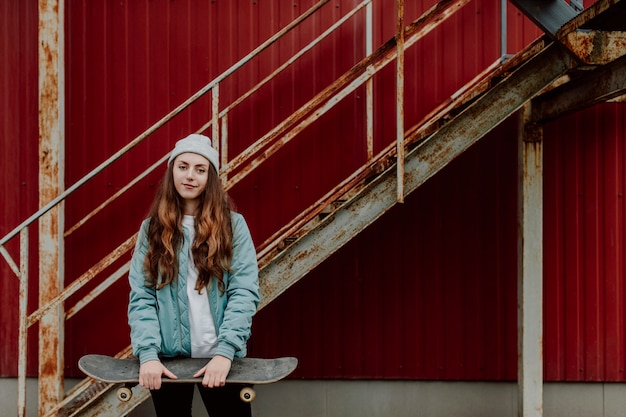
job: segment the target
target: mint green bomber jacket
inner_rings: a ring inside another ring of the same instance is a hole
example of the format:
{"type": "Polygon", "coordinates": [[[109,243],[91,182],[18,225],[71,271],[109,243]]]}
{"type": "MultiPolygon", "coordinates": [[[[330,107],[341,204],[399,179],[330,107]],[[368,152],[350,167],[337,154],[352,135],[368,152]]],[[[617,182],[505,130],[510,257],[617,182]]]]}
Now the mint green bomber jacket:
{"type": "MultiPolygon", "coordinates": [[[[159,360],[159,357],[191,356],[191,345],[187,295],[186,291],[188,264],[189,232],[183,228],[185,239],[178,255],[179,262],[178,277],[172,283],[159,290],[146,287],[143,265],[148,246],[147,233],[150,219],[145,219],[141,225],[131,262],[129,275],[130,291],[128,313],[131,342],[134,355],[138,357],[141,363],[151,360],[159,360]]],[[[233,255],[230,272],[224,274],[225,293],[221,294],[215,279],[211,280],[210,288],[206,295],[210,297],[210,304],[217,333],[217,354],[231,359],[246,356],[247,350],[246,345],[251,333],[252,318],[257,310],[259,299],[258,268],[255,248],[247,225],[242,215],[232,211],[233,247],[233,255]]]]}

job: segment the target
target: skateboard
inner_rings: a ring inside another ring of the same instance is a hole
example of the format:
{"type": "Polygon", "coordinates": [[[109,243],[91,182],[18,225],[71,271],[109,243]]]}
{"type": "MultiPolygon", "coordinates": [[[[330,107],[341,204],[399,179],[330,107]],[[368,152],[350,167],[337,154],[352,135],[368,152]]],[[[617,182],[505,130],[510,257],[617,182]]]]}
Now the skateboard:
{"type": "MultiPolygon", "coordinates": [[[[231,368],[226,380],[226,384],[238,384],[245,385],[240,392],[241,401],[248,402],[254,401],[255,393],[252,386],[256,384],[268,384],[276,382],[284,378],[294,371],[298,362],[295,357],[283,357],[274,359],[246,358],[235,358],[232,363],[231,368]]],[[[81,357],[78,364],[80,369],[88,376],[103,382],[122,385],[116,391],[117,398],[121,401],[129,401],[132,396],[132,386],[138,384],[139,370],[139,362],[136,357],[124,358],[117,358],[103,355],[91,354],[81,357]]],[[[175,380],[164,377],[162,383],[200,383],[203,377],[195,378],[191,376],[206,365],[209,359],[205,358],[164,358],[160,361],[179,378],[175,380]]]]}

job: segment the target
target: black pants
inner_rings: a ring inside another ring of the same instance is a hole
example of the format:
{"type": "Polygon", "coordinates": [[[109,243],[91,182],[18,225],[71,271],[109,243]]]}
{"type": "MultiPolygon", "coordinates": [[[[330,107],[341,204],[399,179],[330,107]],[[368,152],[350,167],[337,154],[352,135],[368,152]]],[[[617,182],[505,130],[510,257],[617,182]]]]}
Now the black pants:
{"type": "MultiPolygon", "coordinates": [[[[238,385],[227,385],[223,387],[215,388],[207,388],[198,383],[197,385],[206,409],[210,417],[251,417],[251,408],[250,403],[243,402],[239,397],[240,391],[243,387],[238,385]]],[[[152,390],[151,394],[157,417],[191,417],[192,402],[195,384],[177,383],[164,383],[159,390],[152,390]]]]}

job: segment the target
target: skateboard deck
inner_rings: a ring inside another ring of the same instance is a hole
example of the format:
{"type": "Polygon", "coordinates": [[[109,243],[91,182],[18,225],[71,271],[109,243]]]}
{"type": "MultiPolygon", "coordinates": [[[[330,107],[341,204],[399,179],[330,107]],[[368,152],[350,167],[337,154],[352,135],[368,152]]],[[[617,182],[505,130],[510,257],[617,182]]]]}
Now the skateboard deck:
{"type": "MultiPolygon", "coordinates": [[[[133,394],[127,385],[138,384],[139,372],[139,362],[137,358],[117,358],[103,355],[91,354],[81,357],[78,364],[80,369],[88,376],[101,381],[114,384],[124,384],[125,386],[118,389],[117,396],[122,401],[128,401],[133,394]]],[[[226,384],[236,384],[249,385],[274,383],[284,378],[294,371],[298,362],[293,356],[273,359],[247,358],[237,358],[233,360],[230,371],[226,380],[226,384]]],[[[160,362],[178,377],[178,379],[163,378],[162,383],[200,383],[203,377],[193,378],[194,374],[208,363],[209,358],[163,358],[160,362]]],[[[249,387],[245,387],[240,394],[243,401],[252,401],[255,395],[253,390],[249,387]]]]}

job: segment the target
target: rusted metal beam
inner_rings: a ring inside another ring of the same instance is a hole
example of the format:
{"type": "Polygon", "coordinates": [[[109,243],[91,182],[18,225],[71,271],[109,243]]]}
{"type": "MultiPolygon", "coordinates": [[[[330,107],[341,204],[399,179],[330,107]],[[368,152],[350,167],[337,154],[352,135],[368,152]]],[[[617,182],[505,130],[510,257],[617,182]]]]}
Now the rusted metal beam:
{"type": "Polygon", "coordinates": [[[606,64],[619,58],[626,54],[626,3],[620,0],[599,0],[591,5],[580,14],[562,27],[555,36],[584,63],[598,65],[606,64]]]}
{"type": "Polygon", "coordinates": [[[533,100],[533,122],[542,123],[605,101],[624,95],[626,91],[626,56],[610,64],[596,69],[574,80],[564,84],[540,96],[533,100]]]}
{"type": "MultiPolygon", "coordinates": [[[[465,110],[407,154],[405,169],[405,189],[407,194],[413,191],[518,109],[557,78],[575,65],[573,58],[562,47],[553,44],[547,47],[474,102],[465,110]]],[[[261,307],[268,304],[351,239],[396,204],[396,167],[392,166],[382,175],[378,177],[365,189],[343,205],[340,209],[327,217],[314,229],[277,256],[260,271],[261,289],[261,307]]]]}
{"type": "Polygon", "coordinates": [[[551,44],[517,69],[504,80],[487,92],[460,114],[418,145],[418,151],[421,155],[420,163],[412,173],[419,178],[419,185],[440,170],[455,157],[459,155],[480,138],[516,111],[526,102],[552,83],[556,79],[576,65],[574,58],[558,44],[551,44]]]}
{"type": "MultiPolygon", "coordinates": [[[[382,149],[375,157],[368,158],[367,163],[336,187],[316,202],[312,204],[303,212],[257,247],[259,258],[259,267],[263,268],[279,250],[283,250],[287,247],[280,243],[287,239],[293,241],[305,234],[319,223],[314,221],[316,216],[323,212],[330,213],[327,209],[330,204],[340,199],[347,200],[348,189],[353,196],[362,189],[367,179],[379,174],[391,165],[391,161],[397,159],[395,142],[382,149]]],[[[409,146],[435,132],[442,121],[450,119],[487,90],[498,82],[507,74],[513,71],[526,60],[535,55],[544,48],[544,43],[540,39],[503,63],[498,59],[429,114],[419,123],[407,131],[406,136],[412,140],[405,140],[405,146],[409,146]]]]}
{"type": "MultiPolygon", "coordinates": [[[[383,171],[391,165],[390,161],[397,159],[395,141],[382,150],[374,157],[368,157],[368,162],[344,181],[319,200],[311,205],[298,216],[257,247],[259,258],[259,265],[262,269],[271,259],[281,242],[287,239],[294,241],[312,228],[316,216],[323,212],[330,213],[326,208],[332,203],[340,199],[347,200],[346,195],[349,189],[352,196],[362,189],[367,178],[371,178],[383,171]]],[[[498,59],[425,117],[422,121],[407,131],[406,136],[412,140],[405,140],[405,146],[409,146],[434,133],[444,120],[449,120],[478,97],[502,79],[504,75],[513,71],[526,60],[535,55],[542,50],[545,45],[543,41],[539,40],[504,62],[498,59]]],[[[284,250],[287,246],[283,246],[278,250],[284,250]]]]}
{"type": "Polygon", "coordinates": [[[576,30],[568,34],[561,42],[584,63],[592,65],[602,65],[607,64],[626,55],[626,31],[606,31],[594,30],[590,31],[576,30]]]}
{"type": "Polygon", "coordinates": [[[72,417],[90,417],[113,416],[125,416],[129,414],[143,402],[150,398],[150,394],[149,390],[141,386],[137,385],[131,388],[132,394],[132,400],[125,402],[121,401],[117,398],[116,389],[121,385],[109,385],[108,389],[102,394],[88,403],[88,407],[82,407],[77,410],[73,410],[72,417]]]}
{"type": "MultiPolygon", "coordinates": [[[[118,406],[118,404],[111,402],[117,400],[110,395],[112,385],[89,378],[85,378],[70,390],[64,400],[59,403],[45,415],[40,417],[74,417],[84,415],[85,412],[91,415],[93,411],[86,410],[94,403],[101,404],[96,407],[101,411],[98,415],[105,415],[101,409],[108,409],[115,410],[118,406]],[[102,407],[102,402],[109,402],[108,406],[102,407]],[[105,400],[99,400],[100,397],[105,397],[105,400]]],[[[139,403],[147,398],[145,395],[141,394],[136,398],[132,399],[137,400],[134,404],[130,404],[125,408],[121,411],[126,411],[130,409],[134,409],[139,403]]],[[[131,356],[133,347],[129,346],[115,356],[119,358],[126,358],[131,356]]],[[[135,392],[143,391],[140,387],[135,392]]],[[[117,415],[125,415],[123,414],[114,414],[117,415]]]]}
{"type": "MultiPolygon", "coordinates": [[[[64,98],[64,0],[39,0],[39,28],[38,32],[39,84],[39,206],[43,207],[63,192],[64,185],[64,121],[65,117],[64,98]]],[[[51,309],[39,322],[39,415],[43,415],[64,397],[64,325],[62,305],[55,309],[51,309]]],[[[59,294],[64,284],[64,246],[63,241],[64,213],[62,204],[43,215],[39,220],[39,305],[44,305],[59,294]]]]}
{"type": "Polygon", "coordinates": [[[48,411],[47,414],[40,417],[71,417],[81,414],[79,413],[88,407],[101,396],[105,394],[110,388],[110,384],[90,379],[91,380],[85,380],[74,387],[65,399],[59,403],[53,408],[48,411]]]}
{"type": "Polygon", "coordinates": [[[261,269],[271,261],[272,257],[276,254],[275,250],[284,250],[285,247],[278,249],[278,247],[285,239],[292,238],[297,238],[303,235],[314,227],[311,224],[315,219],[319,215],[333,203],[339,199],[344,197],[349,191],[354,190],[370,178],[383,171],[380,167],[385,165],[384,157],[392,154],[392,145],[390,145],[365,165],[360,168],[317,201],[309,206],[297,217],[274,234],[263,243],[257,247],[258,252],[259,266],[261,269]]]}

